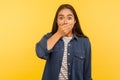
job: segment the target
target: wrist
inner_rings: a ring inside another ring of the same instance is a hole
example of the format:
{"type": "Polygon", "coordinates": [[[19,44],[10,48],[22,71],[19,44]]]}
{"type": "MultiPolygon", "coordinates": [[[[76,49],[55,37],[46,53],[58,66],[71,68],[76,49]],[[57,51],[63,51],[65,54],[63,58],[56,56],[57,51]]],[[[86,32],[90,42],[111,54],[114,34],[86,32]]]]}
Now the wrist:
{"type": "Polygon", "coordinates": [[[55,34],[60,38],[63,36],[60,32],[57,31],[55,34]]]}

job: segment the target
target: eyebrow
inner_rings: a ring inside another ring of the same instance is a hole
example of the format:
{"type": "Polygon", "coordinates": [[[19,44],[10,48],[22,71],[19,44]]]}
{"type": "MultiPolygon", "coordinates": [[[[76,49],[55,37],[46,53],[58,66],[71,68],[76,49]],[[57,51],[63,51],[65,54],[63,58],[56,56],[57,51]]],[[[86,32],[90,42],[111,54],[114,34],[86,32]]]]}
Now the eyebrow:
{"type": "MultiPolygon", "coordinates": [[[[68,14],[67,16],[74,16],[72,14],[68,14]]],[[[59,14],[61,15],[57,15],[60,16],[65,16],[63,14],[59,14]]]]}

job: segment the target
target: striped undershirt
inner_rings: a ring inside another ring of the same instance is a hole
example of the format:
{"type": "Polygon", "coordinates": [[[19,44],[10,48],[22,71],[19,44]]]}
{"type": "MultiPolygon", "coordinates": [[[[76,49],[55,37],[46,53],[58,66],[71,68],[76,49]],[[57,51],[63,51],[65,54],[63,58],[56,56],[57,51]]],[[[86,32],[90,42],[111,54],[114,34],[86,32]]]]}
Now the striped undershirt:
{"type": "Polygon", "coordinates": [[[67,50],[68,44],[72,38],[73,37],[64,37],[62,38],[64,42],[64,52],[63,56],[62,63],[59,75],[59,80],[68,80],[68,73],[67,60],[67,50]]]}

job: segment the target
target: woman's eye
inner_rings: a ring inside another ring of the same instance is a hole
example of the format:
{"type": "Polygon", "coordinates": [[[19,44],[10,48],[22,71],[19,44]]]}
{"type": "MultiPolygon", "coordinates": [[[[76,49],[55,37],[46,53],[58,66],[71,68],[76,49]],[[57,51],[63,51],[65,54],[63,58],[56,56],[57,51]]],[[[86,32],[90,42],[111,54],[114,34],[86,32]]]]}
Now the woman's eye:
{"type": "Polygon", "coordinates": [[[72,18],[73,17],[68,17],[68,20],[71,20],[72,18]]]}
{"type": "Polygon", "coordinates": [[[62,20],[63,20],[63,17],[60,17],[57,19],[62,20]]]}

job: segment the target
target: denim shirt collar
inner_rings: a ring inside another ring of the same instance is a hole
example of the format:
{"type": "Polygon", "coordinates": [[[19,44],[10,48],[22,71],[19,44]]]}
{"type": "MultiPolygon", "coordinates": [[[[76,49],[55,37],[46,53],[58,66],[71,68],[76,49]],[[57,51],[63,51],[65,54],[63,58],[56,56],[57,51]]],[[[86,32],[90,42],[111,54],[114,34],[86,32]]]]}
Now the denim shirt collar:
{"type": "Polygon", "coordinates": [[[73,38],[74,39],[78,40],[78,35],[77,37],[74,33],[73,38]]]}
{"type": "MultiPolygon", "coordinates": [[[[73,39],[78,40],[78,36],[77,36],[74,34],[72,38],[73,41],[73,39]]],[[[62,38],[59,39],[62,40],[62,38]]]]}

